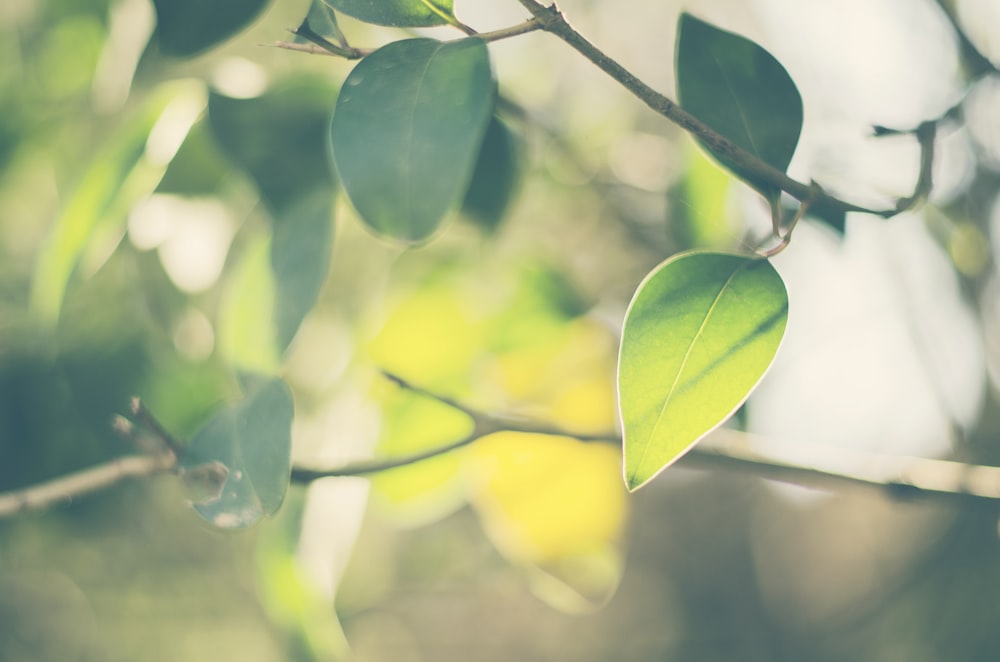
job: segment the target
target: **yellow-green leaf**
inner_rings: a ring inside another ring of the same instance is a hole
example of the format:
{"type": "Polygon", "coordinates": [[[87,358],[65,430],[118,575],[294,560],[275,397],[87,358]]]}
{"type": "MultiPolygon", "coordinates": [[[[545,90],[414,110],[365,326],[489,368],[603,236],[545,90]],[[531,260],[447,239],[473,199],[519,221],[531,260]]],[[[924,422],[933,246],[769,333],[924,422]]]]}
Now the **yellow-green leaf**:
{"type": "Polygon", "coordinates": [[[772,362],[783,335],[787,319],[788,302],[784,283],[768,260],[726,253],[693,252],[672,257],[653,270],[639,287],[627,311],[620,350],[618,372],[619,405],[624,437],[624,479],[629,490],[633,492],[687,452],[697,441],[727,419],[744,402],[772,362]]]}

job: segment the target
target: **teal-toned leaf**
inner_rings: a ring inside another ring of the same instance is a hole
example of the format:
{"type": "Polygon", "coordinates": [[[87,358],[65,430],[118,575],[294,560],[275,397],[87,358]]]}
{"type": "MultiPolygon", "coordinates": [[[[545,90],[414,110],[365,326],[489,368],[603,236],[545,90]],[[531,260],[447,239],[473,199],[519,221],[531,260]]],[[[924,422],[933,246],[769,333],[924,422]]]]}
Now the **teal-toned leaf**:
{"type": "Polygon", "coordinates": [[[217,329],[219,351],[228,364],[237,369],[263,374],[276,374],[280,370],[283,354],[293,339],[302,321],[315,305],[328,272],[333,239],[332,198],[320,192],[306,198],[274,219],[270,234],[265,228],[244,238],[241,252],[229,271],[223,292],[217,329]]]}
{"type": "Polygon", "coordinates": [[[302,321],[316,303],[319,293],[328,273],[333,240],[332,197],[320,193],[304,199],[275,221],[271,250],[271,262],[275,284],[275,299],[273,311],[278,350],[284,352],[295,335],[302,321]]]}
{"type": "Polygon", "coordinates": [[[284,81],[259,97],[248,99],[236,99],[213,93],[209,98],[209,123],[212,133],[225,155],[253,179],[274,215],[280,215],[317,190],[333,191],[334,181],[327,148],[330,111],[337,91],[324,79],[313,76],[304,76],[284,81]]]}
{"type": "Polygon", "coordinates": [[[217,527],[227,529],[247,527],[263,517],[273,515],[281,505],[290,480],[291,428],[293,413],[293,403],[290,391],[280,379],[251,378],[246,379],[246,394],[243,399],[224,408],[197,432],[181,458],[181,465],[190,484],[197,488],[193,505],[198,514],[217,527]]]}
{"type": "Polygon", "coordinates": [[[363,221],[376,232],[397,239],[417,242],[431,237],[449,211],[457,206],[466,190],[494,104],[495,86],[485,42],[475,37],[446,43],[428,39],[411,39],[391,43],[362,60],[346,79],[336,105],[331,134],[333,157],[342,184],[363,221]]]}
{"type": "MultiPolygon", "coordinates": [[[[338,24],[331,0],[312,0],[307,14],[298,28],[297,33],[307,32],[319,37],[331,39],[339,44],[344,45],[346,40],[338,24]]],[[[307,41],[297,35],[296,41],[307,41]]]]}
{"type": "Polygon", "coordinates": [[[232,168],[218,147],[211,134],[206,119],[201,119],[191,129],[156,188],[156,192],[196,197],[216,195],[231,175],[232,168]]]}
{"type": "Polygon", "coordinates": [[[236,34],[261,13],[270,0],[152,0],[158,20],[154,37],[161,53],[178,57],[189,57],[208,49],[236,34]]]}
{"type": "MultiPolygon", "coordinates": [[[[743,37],[724,31],[685,13],[681,16],[678,27],[676,58],[677,93],[681,106],[742,148],[781,171],[786,170],[797,145],[803,121],[803,106],[798,90],[786,70],[771,54],[755,43],[743,37]]],[[[729,169],[771,198],[777,193],[773,188],[755,181],[753,173],[741,171],[723,154],[713,152],[714,156],[729,169]]]]}
{"type": "Polygon", "coordinates": [[[453,0],[327,0],[335,9],[368,23],[399,27],[424,27],[448,24],[454,20],[453,0]]]}
{"type": "Polygon", "coordinates": [[[653,270],[639,287],[627,311],[620,350],[618,372],[619,405],[624,437],[624,478],[629,491],[636,490],[689,450],[697,441],[728,418],[749,395],[772,362],[786,327],[788,303],[784,284],[772,265],[765,259],[723,253],[693,252],[672,257],[653,270]]]}
{"type": "Polygon", "coordinates": [[[462,212],[487,232],[494,232],[502,220],[512,200],[520,178],[520,147],[517,137],[505,123],[494,117],[487,128],[470,183],[462,204],[462,212]]]}
{"type": "Polygon", "coordinates": [[[846,230],[846,212],[842,209],[835,209],[827,205],[817,204],[809,209],[809,215],[815,218],[826,225],[833,230],[838,236],[843,237],[846,230]]]}

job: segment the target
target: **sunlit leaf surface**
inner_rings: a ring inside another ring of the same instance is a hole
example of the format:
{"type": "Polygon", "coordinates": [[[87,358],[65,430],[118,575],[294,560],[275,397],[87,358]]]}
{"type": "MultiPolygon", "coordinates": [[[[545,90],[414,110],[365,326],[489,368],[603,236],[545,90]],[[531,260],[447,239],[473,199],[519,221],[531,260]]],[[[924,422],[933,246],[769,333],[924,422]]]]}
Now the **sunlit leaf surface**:
{"type": "Polygon", "coordinates": [[[636,490],[688,451],[698,440],[728,418],[749,395],[771,363],[783,335],[787,319],[788,301],[783,282],[768,260],[731,254],[694,252],[675,256],[652,271],[639,287],[626,314],[619,359],[619,403],[624,435],[624,476],[628,490],[636,490]]]}
{"type": "Polygon", "coordinates": [[[453,17],[453,0],[328,0],[329,4],[339,11],[369,23],[399,27],[422,27],[447,24],[453,17]]]}

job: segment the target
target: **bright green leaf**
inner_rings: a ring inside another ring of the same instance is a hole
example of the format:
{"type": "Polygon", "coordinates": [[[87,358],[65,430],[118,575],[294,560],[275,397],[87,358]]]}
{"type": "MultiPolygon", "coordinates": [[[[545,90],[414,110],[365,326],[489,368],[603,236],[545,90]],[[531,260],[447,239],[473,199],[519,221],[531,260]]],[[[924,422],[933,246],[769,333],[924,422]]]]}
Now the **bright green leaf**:
{"type": "Polygon", "coordinates": [[[242,400],[225,407],[197,432],[180,460],[189,482],[197,481],[201,489],[193,504],[200,516],[219,528],[229,529],[249,526],[262,517],[274,514],[281,505],[290,480],[291,432],[293,403],[290,391],[280,379],[247,378],[246,395],[242,400]]]}
{"type": "Polygon", "coordinates": [[[462,212],[488,232],[494,232],[502,220],[513,198],[520,176],[520,148],[517,137],[506,124],[494,117],[487,128],[470,183],[462,204],[462,212]]]}
{"type": "Polygon", "coordinates": [[[727,419],[748,397],[773,360],[786,326],[788,303],[784,284],[769,261],[754,257],[720,253],[692,252],[669,258],[648,275],[638,289],[626,314],[619,357],[618,388],[624,439],[624,479],[629,490],[638,489],[689,450],[701,438],[727,419]]]}
{"type": "MultiPolygon", "coordinates": [[[[719,29],[686,13],[681,16],[678,27],[676,62],[677,93],[681,106],[745,150],[782,171],[786,170],[797,145],[803,121],[803,106],[798,90],[786,70],[771,54],[755,43],[743,37],[719,29]]],[[[736,168],[723,154],[712,153],[722,164],[772,198],[777,192],[768,185],[755,183],[753,174],[736,168]]]]}
{"type": "Polygon", "coordinates": [[[180,57],[192,56],[213,46],[236,34],[261,13],[269,0],[153,0],[157,18],[155,38],[161,52],[168,55],[180,57]]]}
{"type": "Polygon", "coordinates": [[[363,221],[378,233],[401,240],[419,242],[434,234],[447,213],[458,204],[468,185],[494,103],[495,87],[485,43],[476,38],[445,43],[429,39],[415,39],[393,42],[363,59],[347,77],[336,106],[331,135],[334,161],[343,186],[363,221]]]}
{"type": "Polygon", "coordinates": [[[329,4],[339,11],[369,23],[398,27],[425,27],[450,23],[454,20],[453,7],[453,0],[329,0],[329,4]]]}

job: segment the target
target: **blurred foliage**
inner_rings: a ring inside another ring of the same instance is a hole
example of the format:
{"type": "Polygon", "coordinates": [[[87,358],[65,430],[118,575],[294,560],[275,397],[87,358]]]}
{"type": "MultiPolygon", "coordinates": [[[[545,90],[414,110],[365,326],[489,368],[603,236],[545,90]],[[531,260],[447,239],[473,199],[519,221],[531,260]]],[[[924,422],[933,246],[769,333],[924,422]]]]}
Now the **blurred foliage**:
{"type": "MultiPolygon", "coordinates": [[[[552,424],[572,434],[604,435],[616,429],[614,382],[618,328],[631,292],[652,266],[679,249],[748,247],[761,238],[761,209],[687,137],[634,103],[554,39],[526,38],[491,47],[503,94],[527,108],[492,118],[461,213],[472,223],[448,225],[431,244],[401,252],[370,235],[337,189],[325,142],[336,93],[352,64],[258,45],[284,39],[309,9],[307,1],[174,3],[137,0],[8,0],[0,4],[0,492],[133,452],[108,426],[138,393],[169,429],[185,440],[220,412],[239,411],[240,369],[283,374],[295,398],[293,462],[314,466],[418,452],[460,439],[470,430],[467,415],[382,380],[377,367],[476,407],[552,424]]],[[[293,486],[275,518],[233,536],[208,529],[184,503],[193,496],[172,478],[128,483],[47,511],[0,521],[0,659],[5,660],[761,660],[994,660],[1000,555],[995,509],[892,501],[851,489],[835,496],[781,492],[750,476],[672,470],[638,496],[625,497],[618,450],[569,438],[499,433],[454,453],[371,477],[293,486]]],[[[908,453],[938,452],[971,462],[1000,462],[998,225],[997,56],[973,1],[946,3],[976,36],[956,47],[913,26],[926,13],[945,34],[953,30],[929,1],[854,19],[854,26],[884,24],[882,51],[830,52],[816,31],[832,19],[773,24],[777,2],[688,4],[715,25],[761,39],[801,88],[805,108],[803,142],[790,168],[850,197],[907,195],[915,160],[870,133],[892,110],[935,115],[963,98],[962,111],[942,125],[937,191],[924,211],[890,222],[858,217],[808,219],[778,264],[795,310],[827,311],[810,346],[791,337],[744,420],[762,434],[786,433],[805,446],[829,433],[830,421],[854,424],[874,450],[900,437],[915,444],[888,449],[908,453]],[[895,91],[875,113],[877,95],[838,91],[824,107],[821,88],[881,67],[878,88],[922,90],[949,76],[961,94],[931,93],[933,112],[895,91]],[[940,46],[965,55],[954,72],[918,59],[940,46]],[[831,373],[813,363],[843,341],[864,370],[835,357],[831,373]],[[816,75],[792,42],[773,35],[802,35],[816,60],[835,63],[816,75]],[[895,339],[865,354],[867,333],[894,328],[920,352],[895,339]],[[909,39],[902,72],[884,59],[909,39]]],[[[666,91],[675,3],[569,2],[563,8],[589,35],[666,91]]],[[[524,17],[491,0],[460,0],[454,10],[482,30],[514,25],[524,17]]],[[[353,45],[374,46],[403,35],[340,18],[353,45]]],[[[398,2],[383,22],[442,22],[421,3],[398,2]]],[[[837,45],[864,41],[847,26],[837,45]]],[[[364,2],[332,2],[358,16],[364,2]]],[[[790,318],[790,328],[815,328],[802,316],[790,318]]]]}

